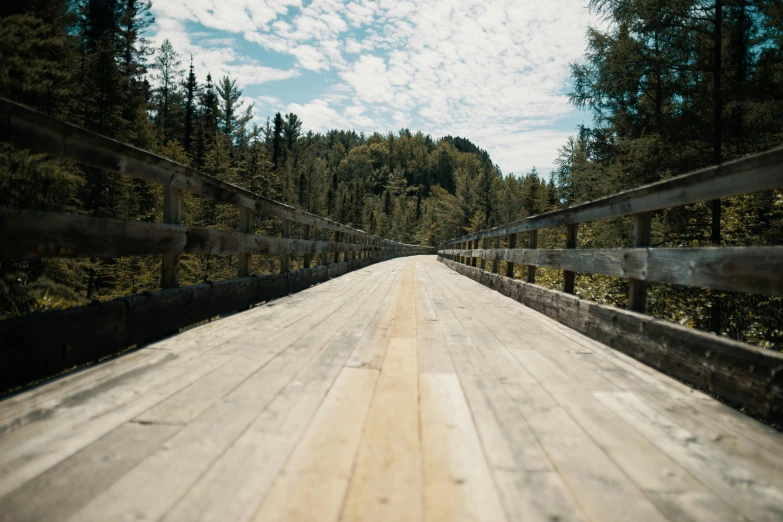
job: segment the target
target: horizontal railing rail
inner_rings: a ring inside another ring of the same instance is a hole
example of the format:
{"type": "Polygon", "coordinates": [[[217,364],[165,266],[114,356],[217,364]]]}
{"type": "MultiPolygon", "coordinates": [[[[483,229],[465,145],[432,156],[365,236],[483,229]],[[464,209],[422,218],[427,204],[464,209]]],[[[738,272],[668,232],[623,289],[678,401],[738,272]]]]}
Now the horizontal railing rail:
{"type": "Polygon", "coordinates": [[[41,313],[0,321],[0,391],[92,360],[140,343],[149,342],[200,321],[293,292],[378,261],[406,255],[436,253],[434,248],[395,242],[295,208],[225,182],[181,164],[56,119],[0,97],[0,140],[56,157],[163,185],[163,222],[142,222],[0,207],[0,261],[61,257],[113,258],[127,256],[162,256],[161,291],[60,311],[41,313]],[[235,232],[181,224],[183,192],[239,208],[239,227],[235,232]],[[237,279],[180,287],[180,255],[238,255],[237,279]],[[280,275],[251,276],[251,255],[260,254],[280,256],[280,275]],[[255,214],[280,218],[281,237],[251,233],[255,214]],[[300,271],[290,271],[291,256],[301,257],[300,271]],[[302,224],[296,237],[291,237],[291,223],[302,224]],[[310,267],[317,254],[322,266],[310,267]],[[93,329],[85,326],[96,321],[102,325],[93,329]]]}
{"type": "Polygon", "coordinates": [[[475,267],[479,258],[483,269],[487,260],[492,261],[492,271],[497,274],[499,261],[506,262],[506,276],[513,277],[514,265],[527,265],[525,280],[535,284],[537,266],[563,270],[563,292],[574,293],[575,273],[601,274],[630,280],[628,309],[644,313],[646,306],[646,282],[659,282],[694,287],[783,296],[783,247],[650,248],[651,220],[653,211],[696,203],[783,188],[783,146],[772,150],[694,172],[565,209],[535,216],[450,240],[439,246],[439,254],[475,267]],[[634,220],[633,248],[611,249],[577,249],[578,224],[623,216],[632,216],[634,220]],[[565,249],[538,249],[538,230],[566,226],[565,249]],[[517,248],[517,233],[529,233],[528,248],[517,248]],[[502,239],[506,242],[507,248],[500,248],[502,239]]]}
{"type": "Polygon", "coordinates": [[[610,218],[642,214],[647,212],[774,189],[783,188],[783,146],[771,150],[676,177],[561,210],[531,217],[476,233],[463,236],[447,241],[444,246],[463,242],[567,225],[576,224],[610,218]]]}

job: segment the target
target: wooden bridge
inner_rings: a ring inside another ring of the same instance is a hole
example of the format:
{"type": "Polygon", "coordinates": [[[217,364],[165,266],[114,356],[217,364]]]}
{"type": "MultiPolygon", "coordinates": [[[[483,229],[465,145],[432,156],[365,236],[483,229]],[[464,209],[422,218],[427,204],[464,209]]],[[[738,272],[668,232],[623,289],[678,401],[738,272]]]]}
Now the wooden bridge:
{"type": "Polygon", "coordinates": [[[779,423],[783,406],[783,357],[776,351],[759,349],[644,316],[644,286],[647,280],[783,296],[782,248],[647,249],[650,211],[783,186],[783,153],[780,149],[577,207],[456,239],[438,251],[395,243],[277,203],[169,161],[2,101],[0,107],[0,138],[22,146],[164,184],[166,224],[138,223],[10,209],[0,209],[0,260],[54,256],[163,255],[162,291],[0,322],[2,389],[24,386],[0,402],[0,521],[50,520],[467,521],[783,521],[783,435],[739,410],[779,423]],[[241,207],[240,232],[227,232],[178,224],[182,190],[241,207]],[[635,249],[577,250],[577,223],[621,215],[636,215],[635,249]],[[178,256],[187,252],[238,255],[238,279],[183,287],[178,286],[178,256]],[[630,312],[588,302],[573,296],[574,272],[599,273],[631,279],[630,312]],[[567,250],[536,249],[536,229],[566,225],[567,250]],[[254,277],[248,270],[254,253],[281,256],[281,274],[254,277]],[[280,217],[282,238],[251,233],[252,212],[280,217]],[[563,293],[534,284],[537,265],[565,270],[563,293]],[[130,349],[134,349],[51,379],[54,374],[130,349]],[[514,264],[527,265],[525,280],[514,279],[514,264]],[[529,248],[515,248],[524,232],[529,248]]]}

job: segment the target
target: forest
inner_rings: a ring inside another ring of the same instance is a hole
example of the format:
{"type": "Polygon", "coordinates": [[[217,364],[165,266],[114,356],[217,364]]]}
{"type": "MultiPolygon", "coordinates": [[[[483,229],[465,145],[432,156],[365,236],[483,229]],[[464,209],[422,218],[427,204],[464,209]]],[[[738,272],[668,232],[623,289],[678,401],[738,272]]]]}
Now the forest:
{"type": "MultiPolygon", "coordinates": [[[[289,204],[393,240],[435,246],[448,239],[529,216],[563,208],[780,145],[783,140],[783,3],[779,0],[592,0],[589,6],[603,21],[587,32],[585,56],[571,67],[570,101],[591,115],[592,125],[579,127],[562,147],[551,175],[503,173],[485,150],[463,137],[435,137],[406,129],[369,135],[338,128],[323,134],[303,131],[303,122],[295,113],[268,115],[264,123],[255,121],[237,80],[200,71],[167,40],[157,49],[145,37],[154,21],[149,0],[31,0],[0,5],[0,95],[53,116],[198,169],[217,178],[289,204]]],[[[142,221],[162,220],[162,194],[159,186],[0,144],[0,206],[142,221]]],[[[79,305],[159,288],[160,259],[140,258],[34,260],[3,263],[0,267],[0,318],[79,305]]],[[[658,212],[654,215],[653,246],[766,245],[783,243],[783,195],[778,191],[658,212]]],[[[777,350],[783,346],[783,300],[653,284],[647,293],[649,314],[777,350]]],[[[187,195],[183,204],[183,224],[237,230],[237,211],[187,195]]],[[[237,261],[229,256],[182,256],[182,284],[233,278],[237,261]]],[[[631,246],[631,219],[617,219],[580,227],[579,246],[592,248],[631,246]]],[[[628,281],[579,274],[575,290],[582,298],[625,307],[628,281]]],[[[566,230],[550,230],[539,235],[539,248],[562,248],[566,230]]],[[[280,220],[257,215],[253,231],[278,235],[280,220]]],[[[254,255],[253,274],[277,271],[279,259],[254,255]]],[[[540,269],[539,284],[560,288],[559,272],[540,269]]]]}

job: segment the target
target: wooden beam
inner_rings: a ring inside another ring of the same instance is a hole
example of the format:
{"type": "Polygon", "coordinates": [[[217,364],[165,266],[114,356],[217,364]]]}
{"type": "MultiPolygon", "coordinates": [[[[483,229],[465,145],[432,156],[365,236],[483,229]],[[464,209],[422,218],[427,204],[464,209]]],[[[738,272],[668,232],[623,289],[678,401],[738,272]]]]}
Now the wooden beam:
{"type": "MultiPolygon", "coordinates": [[[[480,261],[480,268],[483,270],[487,269],[486,268],[486,258],[481,258],[480,261]]],[[[489,239],[485,238],[482,243],[482,247],[483,249],[487,249],[489,239]]]]}
{"type": "MultiPolygon", "coordinates": [[[[500,261],[498,257],[495,257],[492,262],[492,272],[496,274],[500,273],[499,272],[499,265],[500,261]]],[[[496,236],[494,240],[494,247],[495,249],[499,249],[501,245],[501,240],[500,236],[496,236]]]]}
{"type": "Polygon", "coordinates": [[[453,245],[459,241],[467,241],[477,238],[501,236],[519,232],[560,226],[635,214],[773,189],[783,188],[783,146],[774,149],[666,180],[637,188],[573,207],[536,216],[451,240],[446,244],[453,245]]]}
{"type": "MultiPolygon", "coordinates": [[[[634,234],[633,245],[636,249],[650,246],[651,232],[651,223],[652,213],[650,212],[634,215],[634,234]]],[[[637,279],[631,279],[629,283],[629,296],[628,309],[640,313],[644,313],[646,306],[646,281],[637,279]]]]}
{"type": "Polygon", "coordinates": [[[524,282],[495,275],[439,258],[447,266],[589,337],[661,371],[775,422],[783,422],[783,354],[773,350],[762,349],[644,315],[583,300],[578,297],[524,282]]]}
{"type": "MultiPolygon", "coordinates": [[[[529,233],[529,249],[533,250],[537,249],[538,239],[538,230],[530,230],[529,233]]],[[[527,268],[527,279],[526,279],[528,283],[535,284],[536,278],[536,266],[528,263],[527,268]]]]}
{"type": "MultiPolygon", "coordinates": [[[[678,248],[598,249],[567,250],[563,249],[506,249],[477,251],[476,255],[493,259],[497,257],[505,261],[563,270],[695,287],[768,295],[783,296],[783,246],[772,247],[678,248]]],[[[441,254],[459,253],[461,250],[441,250],[441,254]]]]}
{"type": "Polygon", "coordinates": [[[274,216],[307,225],[366,236],[370,234],[261,196],[250,191],[225,182],[186,166],[51,117],[9,100],[0,98],[0,140],[65,159],[165,185],[222,203],[233,205],[267,215],[274,216]]]}
{"type": "MultiPolygon", "coordinates": [[[[169,185],[165,185],[163,192],[163,219],[164,223],[177,225],[181,223],[181,215],[182,191],[169,185]]],[[[168,254],[163,256],[162,263],[161,287],[166,289],[179,287],[180,263],[180,258],[179,254],[168,254]]]]}
{"type": "MultiPolygon", "coordinates": [[[[516,247],[517,234],[509,234],[507,240],[507,248],[512,249],[516,247]]],[[[506,277],[514,278],[514,263],[507,260],[506,267],[506,277]]]]}
{"type": "Polygon", "coordinates": [[[96,361],[135,346],[139,347],[177,332],[182,328],[204,321],[219,315],[245,309],[252,305],[303,290],[337,275],[375,263],[378,259],[359,263],[336,265],[340,270],[330,270],[325,266],[281,274],[264,275],[162,290],[64,310],[34,313],[0,321],[0,393],[38,380],[55,376],[66,370],[96,361]]]}

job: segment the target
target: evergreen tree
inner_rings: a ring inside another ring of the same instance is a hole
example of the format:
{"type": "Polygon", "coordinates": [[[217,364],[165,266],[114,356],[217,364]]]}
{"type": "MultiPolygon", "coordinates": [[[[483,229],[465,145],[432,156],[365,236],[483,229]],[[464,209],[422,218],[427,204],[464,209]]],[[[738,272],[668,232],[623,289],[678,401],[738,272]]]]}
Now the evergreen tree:
{"type": "Polygon", "coordinates": [[[194,70],[192,55],[191,58],[188,76],[185,85],[185,97],[184,118],[184,148],[190,154],[192,150],[192,146],[194,127],[194,123],[196,115],[196,107],[198,90],[198,86],[194,70]]]}

